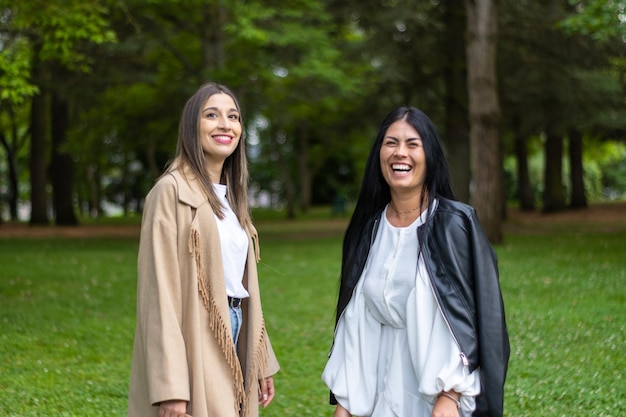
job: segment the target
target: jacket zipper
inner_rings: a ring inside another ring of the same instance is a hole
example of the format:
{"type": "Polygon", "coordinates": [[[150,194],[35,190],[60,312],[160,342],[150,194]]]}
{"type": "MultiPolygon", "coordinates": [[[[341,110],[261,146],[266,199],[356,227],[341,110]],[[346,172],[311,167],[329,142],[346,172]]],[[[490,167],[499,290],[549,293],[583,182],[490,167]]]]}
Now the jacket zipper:
{"type": "Polygon", "coordinates": [[[452,337],[460,352],[461,359],[464,366],[469,366],[469,362],[466,355],[463,351],[454,332],[446,315],[444,312],[438,297],[434,288],[430,271],[427,270],[428,274],[428,280],[431,291],[435,300],[437,304],[438,309],[440,312],[449,330],[452,337]]]}

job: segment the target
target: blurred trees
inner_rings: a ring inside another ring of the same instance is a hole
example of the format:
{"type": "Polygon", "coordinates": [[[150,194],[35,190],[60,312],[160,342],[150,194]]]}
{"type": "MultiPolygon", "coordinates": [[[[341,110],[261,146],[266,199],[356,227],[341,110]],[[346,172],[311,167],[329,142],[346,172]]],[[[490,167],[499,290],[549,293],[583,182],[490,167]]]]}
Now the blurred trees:
{"type": "MultiPolygon", "coordinates": [[[[178,118],[185,100],[201,83],[211,80],[229,85],[240,97],[247,126],[253,185],[250,189],[268,191],[274,201],[285,205],[290,218],[314,204],[329,203],[335,198],[350,199],[356,194],[366,156],[380,121],[393,107],[409,104],[423,109],[435,121],[445,142],[457,196],[478,206],[479,213],[494,221],[495,241],[504,207],[504,193],[517,199],[523,209],[534,209],[539,200],[545,212],[587,205],[585,143],[624,139],[625,117],[624,1],[500,0],[492,38],[498,80],[493,80],[502,113],[493,120],[493,139],[487,144],[470,143],[470,132],[487,119],[471,111],[470,98],[486,92],[483,85],[468,85],[468,78],[484,62],[466,55],[467,18],[488,0],[449,1],[387,0],[299,0],[285,3],[277,0],[93,0],[0,2],[0,195],[12,220],[18,217],[18,201],[31,202],[30,223],[47,223],[51,214],[56,224],[72,224],[75,209],[82,216],[103,214],[107,203],[114,203],[127,212],[140,212],[143,197],[172,154],[176,139],[178,118]],[[545,156],[543,173],[536,177],[532,158],[538,153],[545,156]],[[515,169],[504,170],[501,160],[514,156],[515,169]]],[[[608,166],[622,167],[617,156],[608,166]]],[[[616,183],[609,174],[606,183],[616,183]]]]}
{"type": "MultiPolygon", "coordinates": [[[[30,159],[29,163],[31,216],[29,221],[33,224],[48,224],[48,173],[52,178],[53,207],[57,224],[76,224],[73,189],[73,162],[71,156],[62,148],[67,139],[66,134],[70,124],[70,103],[72,99],[73,78],[76,74],[88,72],[92,64],[88,51],[90,42],[97,44],[113,40],[115,34],[107,30],[107,22],[102,15],[106,10],[96,1],[88,2],[78,1],[42,1],[22,2],[19,7],[2,6],[2,55],[11,58],[2,60],[3,92],[0,96],[10,134],[3,133],[4,139],[10,136],[13,146],[6,146],[10,169],[10,183],[14,182],[18,172],[14,165],[19,135],[25,124],[17,126],[17,115],[30,99],[30,117],[27,125],[30,141],[30,159]]],[[[12,184],[9,195],[12,217],[14,214],[17,194],[12,184]]]]}
{"type": "Polygon", "coordinates": [[[567,2],[556,0],[533,1],[503,0],[502,8],[498,66],[504,121],[505,146],[514,151],[517,164],[517,195],[522,209],[531,210],[535,207],[536,193],[532,189],[538,190],[543,211],[557,211],[566,209],[568,205],[576,209],[587,205],[583,177],[583,143],[599,136],[609,139],[624,140],[625,125],[621,124],[624,107],[624,85],[619,63],[624,59],[626,37],[620,31],[624,17],[624,2],[571,1],[567,2]],[[529,148],[534,150],[538,145],[543,147],[544,163],[541,183],[531,184],[528,165],[529,148]],[[596,25],[598,12],[606,26],[604,33],[599,39],[596,32],[580,29],[585,22],[596,25]],[[611,5],[622,3],[621,13],[611,5]],[[565,165],[570,169],[566,174],[565,165]]]}

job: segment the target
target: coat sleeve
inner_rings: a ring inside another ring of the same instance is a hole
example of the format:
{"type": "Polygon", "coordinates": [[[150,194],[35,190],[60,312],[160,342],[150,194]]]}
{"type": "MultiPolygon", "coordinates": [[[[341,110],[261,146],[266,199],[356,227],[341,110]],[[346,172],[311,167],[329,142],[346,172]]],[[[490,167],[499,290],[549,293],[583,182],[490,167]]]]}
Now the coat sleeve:
{"type": "Polygon", "coordinates": [[[175,399],[188,401],[190,397],[189,377],[185,343],[182,330],[182,295],[178,255],[177,218],[177,193],[175,183],[167,181],[159,181],[147,196],[144,209],[140,239],[138,260],[137,311],[137,333],[141,340],[144,362],[141,366],[145,368],[150,402],[154,405],[162,401],[175,399]]]}
{"type": "Polygon", "coordinates": [[[504,306],[499,281],[499,275],[496,255],[477,218],[475,211],[472,211],[471,223],[472,227],[471,240],[472,248],[473,270],[475,282],[477,320],[478,324],[479,355],[482,389],[483,393],[477,400],[477,408],[473,416],[502,416],[503,408],[504,386],[510,353],[509,339],[506,326],[504,306]]]}

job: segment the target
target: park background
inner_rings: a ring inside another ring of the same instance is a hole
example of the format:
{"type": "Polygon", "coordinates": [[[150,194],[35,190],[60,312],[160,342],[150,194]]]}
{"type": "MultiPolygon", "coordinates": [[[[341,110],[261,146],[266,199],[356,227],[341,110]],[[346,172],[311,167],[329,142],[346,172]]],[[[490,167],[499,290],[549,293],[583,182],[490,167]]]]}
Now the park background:
{"type": "Polygon", "coordinates": [[[626,414],[624,379],[625,305],[626,171],[626,6],[624,1],[506,0],[447,1],[373,0],[352,1],[168,0],[0,0],[0,390],[0,416],[124,415],[134,323],[136,249],[143,197],[174,152],[179,114],[186,99],[203,81],[219,81],[231,87],[242,101],[248,136],[253,214],[262,238],[261,280],[268,325],[283,368],[277,380],[279,395],[264,416],[328,416],[327,393],[319,377],[331,341],[342,237],[359,186],[365,159],[381,118],[395,106],[409,104],[421,108],[435,120],[446,147],[458,198],[474,205],[498,253],[512,341],[512,361],[506,392],[506,416],[618,416],[626,414]]]}

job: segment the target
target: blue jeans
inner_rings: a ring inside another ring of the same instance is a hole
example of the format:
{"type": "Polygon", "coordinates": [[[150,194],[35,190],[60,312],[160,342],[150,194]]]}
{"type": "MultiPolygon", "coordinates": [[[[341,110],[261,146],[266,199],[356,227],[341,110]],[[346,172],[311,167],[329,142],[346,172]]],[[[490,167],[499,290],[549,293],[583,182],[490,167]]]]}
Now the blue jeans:
{"type": "Polygon", "coordinates": [[[231,325],[232,335],[235,346],[237,346],[237,343],[242,323],[242,311],[241,306],[234,308],[229,306],[231,325]]]}

